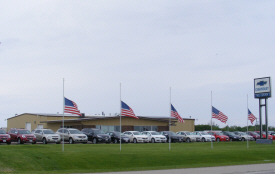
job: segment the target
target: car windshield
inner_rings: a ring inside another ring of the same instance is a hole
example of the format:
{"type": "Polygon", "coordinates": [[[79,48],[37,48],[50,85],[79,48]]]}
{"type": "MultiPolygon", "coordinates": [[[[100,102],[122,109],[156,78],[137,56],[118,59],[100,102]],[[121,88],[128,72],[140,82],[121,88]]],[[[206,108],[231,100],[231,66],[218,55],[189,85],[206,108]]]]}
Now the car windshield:
{"type": "Polygon", "coordinates": [[[260,135],[254,132],[251,132],[252,135],[260,135]]]}
{"type": "Polygon", "coordinates": [[[172,132],[167,132],[167,134],[175,136],[176,135],[178,135],[176,133],[172,132]]]}
{"type": "Polygon", "coordinates": [[[97,134],[106,134],[101,130],[94,130],[94,133],[97,134]]]}
{"type": "Polygon", "coordinates": [[[187,136],[188,135],[192,135],[191,132],[185,132],[187,136]]]}
{"type": "Polygon", "coordinates": [[[115,132],[113,133],[117,136],[121,136],[119,135],[124,136],[124,134],[123,133],[115,132]]]}
{"type": "Polygon", "coordinates": [[[44,134],[54,134],[56,133],[51,130],[44,130],[44,132],[43,130],[44,134]]]}
{"type": "Polygon", "coordinates": [[[71,134],[81,134],[83,133],[78,130],[69,130],[71,134]]]}
{"type": "Polygon", "coordinates": [[[235,134],[231,132],[228,132],[228,135],[235,136],[235,134]]]}
{"type": "Polygon", "coordinates": [[[19,130],[19,132],[18,130],[19,134],[31,134],[30,131],[26,130],[19,130]]]}
{"type": "Polygon", "coordinates": [[[5,134],[7,133],[3,130],[0,130],[0,134],[5,134]]]}
{"type": "Polygon", "coordinates": [[[151,132],[152,135],[160,135],[160,133],[156,132],[151,132]]]}
{"type": "Polygon", "coordinates": [[[239,135],[247,135],[247,133],[241,132],[240,131],[239,135]]]}
{"type": "Polygon", "coordinates": [[[202,132],[201,135],[210,135],[208,133],[202,132]]]}
{"type": "Polygon", "coordinates": [[[221,133],[216,133],[216,135],[224,135],[221,133]]]}
{"type": "Polygon", "coordinates": [[[134,135],[143,135],[139,132],[133,132],[134,135]]]}

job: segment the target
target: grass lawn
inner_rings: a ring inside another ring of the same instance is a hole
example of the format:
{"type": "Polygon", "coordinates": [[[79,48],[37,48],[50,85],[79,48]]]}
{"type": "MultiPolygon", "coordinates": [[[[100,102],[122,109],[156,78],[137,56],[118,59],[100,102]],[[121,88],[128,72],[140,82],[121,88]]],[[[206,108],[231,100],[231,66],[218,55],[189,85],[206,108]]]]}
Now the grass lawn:
{"type": "Polygon", "coordinates": [[[125,171],[151,170],[201,167],[220,166],[231,165],[269,163],[275,163],[275,146],[272,144],[258,144],[250,141],[248,150],[246,142],[215,142],[212,150],[209,143],[172,143],[170,152],[168,143],[142,144],[122,144],[122,151],[119,150],[119,144],[65,144],[65,151],[62,153],[62,145],[51,144],[43,145],[42,144],[30,145],[26,144],[22,145],[0,145],[0,173],[55,173],[74,173],[97,172],[125,171]]]}

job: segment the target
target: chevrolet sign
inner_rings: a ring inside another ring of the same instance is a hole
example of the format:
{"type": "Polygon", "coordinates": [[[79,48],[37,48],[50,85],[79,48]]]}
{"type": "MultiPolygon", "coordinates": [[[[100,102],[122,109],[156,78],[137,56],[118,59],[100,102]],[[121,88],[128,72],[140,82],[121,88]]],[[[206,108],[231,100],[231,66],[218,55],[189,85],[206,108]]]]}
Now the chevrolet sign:
{"type": "Polygon", "coordinates": [[[254,79],[254,93],[255,98],[267,98],[271,97],[271,88],[270,77],[263,77],[265,78],[260,78],[254,79]]]}

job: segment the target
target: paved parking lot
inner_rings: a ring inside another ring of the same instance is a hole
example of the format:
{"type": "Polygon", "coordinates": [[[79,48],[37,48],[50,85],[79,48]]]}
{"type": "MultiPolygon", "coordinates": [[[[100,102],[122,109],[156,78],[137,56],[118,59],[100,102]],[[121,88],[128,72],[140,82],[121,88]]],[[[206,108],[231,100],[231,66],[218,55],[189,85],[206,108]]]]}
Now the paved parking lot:
{"type": "Polygon", "coordinates": [[[124,172],[119,172],[99,173],[102,174],[129,174],[170,174],[210,174],[275,174],[275,163],[269,163],[267,164],[256,164],[246,165],[228,166],[216,167],[196,168],[180,169],[162,170],[142,171],[138,171],[128,172],[130,171],[124,172]]]}

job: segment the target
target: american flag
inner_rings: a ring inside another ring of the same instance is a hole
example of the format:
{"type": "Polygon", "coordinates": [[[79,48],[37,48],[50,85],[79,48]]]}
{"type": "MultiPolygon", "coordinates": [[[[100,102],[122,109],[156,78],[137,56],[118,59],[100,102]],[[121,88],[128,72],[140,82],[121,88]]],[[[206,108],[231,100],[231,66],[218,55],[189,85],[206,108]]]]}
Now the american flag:
{"type": "Polygon", "coordinates": [[[251,122],[252,125],[253,123],[256,118],[251,112],[248,108],[248,120],[252,121],[251,122]]]}
{"type": "Polygon", "coordinates": [[[134,113],[132,109],[125,103],[122,101],[121,102],[121,116],[125,116],[132,117],[138,119],[139,119],[134,113]]]}
{"type": "Polygon", "coordinates": [[[171,105],[171,116],[177,118],[180,123],[185,123],[185,122],[178,113],[172,104],[171,105]]]}
{"type": "Polygon", "coordinates": [[[226,123],[228,119],[228,117],[222,113],[222,112],[218,110],[214,107],[212,105],[212,118],[216,118],[217,119],[224,123],[226,123]]]}
{"type": "Polygon", "coordinates": [[[79,111],[76,103],[64,97],[65,103],[65,105],[64,112],[67,113],[75,114],[81,116],[81,115],[80,111],[79,111]]]}

